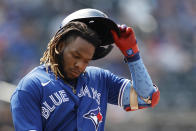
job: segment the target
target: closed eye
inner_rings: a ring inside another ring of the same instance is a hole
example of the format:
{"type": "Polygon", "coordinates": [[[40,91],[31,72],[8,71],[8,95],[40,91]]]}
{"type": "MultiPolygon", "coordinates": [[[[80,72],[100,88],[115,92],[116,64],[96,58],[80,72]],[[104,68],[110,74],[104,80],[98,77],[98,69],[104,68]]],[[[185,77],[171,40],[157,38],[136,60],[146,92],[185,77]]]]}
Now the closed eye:
{"type": "Polygon", "coordinates": [[[79,55],[73,54],[71,55],[76,59],[80,59],[81,57],[79,55]]]}
{"type": "Polygon", "coordinates": [[[78,59],[83,59],[83,62],[87,64],[89,64],[89,63],[91,59],[87,59],[83,58],[79,52],[77,50],[76,52],[72,52],[72,54],[73,58],[78,59]]]}
{"type": "Polygon", "coordinates": [[[81,57],[80,53],[76,52],[72,52],[71,55],[72,53],[73,58],[78,59],[82,58],[81,57]]]}

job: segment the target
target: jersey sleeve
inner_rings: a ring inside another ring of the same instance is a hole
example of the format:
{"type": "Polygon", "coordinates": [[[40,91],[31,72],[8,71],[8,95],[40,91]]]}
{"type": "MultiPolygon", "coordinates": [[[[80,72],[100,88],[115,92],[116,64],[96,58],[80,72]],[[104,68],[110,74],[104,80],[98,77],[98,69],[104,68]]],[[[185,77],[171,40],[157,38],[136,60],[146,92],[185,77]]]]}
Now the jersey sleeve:
{"type": "Polygon", "coordinates": [[[34,130],[41,131],[42,129],[42,124],[40,106],[40,99],[39,94],[36,90],[35,84],[31,81],[33,80],[22,80],[19,84],[16,91],[14,93],[11,98],[11,109],[13,121],[14,126],[16,131],[21,131],[34,130]]]}
{"type": "Polygon", "coordinates": [[[108,97],[108,103],[116,105],[122,106],[123,94],[125,88],[130,81],[130,80],[120,77],[108,71],[104,72],[106,73],[107,79],[108,97]]]}

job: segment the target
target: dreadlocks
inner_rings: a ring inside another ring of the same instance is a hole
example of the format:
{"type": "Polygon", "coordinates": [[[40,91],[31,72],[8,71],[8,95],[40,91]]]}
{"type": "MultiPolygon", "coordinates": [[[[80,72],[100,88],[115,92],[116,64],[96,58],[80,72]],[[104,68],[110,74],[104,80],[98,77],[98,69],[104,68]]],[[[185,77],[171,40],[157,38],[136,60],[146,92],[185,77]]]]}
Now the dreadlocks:
{"type": "Polygon", "coordinates": [[[62,44],[69,44],[79,36],[85,39],[91,43],[96,47],[100,44],[100,41],[95,31],[91,30],[87,25],[81,22],[70,22],[65,26],[60,29],[49,42],[46,50],[43,55],[43,56],[40,60],[40,64],[45,64],[47,68],[46,68],[48,72],[48,68],[49,66],[55,75],[57,79],[57,76],[64,78],[65,78],[63,68],[62,58],[63,52],[64,49],[58,47],[62,47],[61,43],[62,44]]]}

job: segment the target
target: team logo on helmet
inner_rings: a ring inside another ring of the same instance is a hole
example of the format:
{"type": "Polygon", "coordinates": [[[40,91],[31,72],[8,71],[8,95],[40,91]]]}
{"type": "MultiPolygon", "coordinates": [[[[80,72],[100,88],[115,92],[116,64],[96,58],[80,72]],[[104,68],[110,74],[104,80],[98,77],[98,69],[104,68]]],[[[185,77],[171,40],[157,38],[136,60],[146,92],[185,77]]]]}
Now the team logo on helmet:
{"type": "Polygon", "coordinates": [[[98,130],[98,127],[99,125],[102,121],[103,117],[100,111],[100,110],[99,106],[97,109],[90,110],[89,112],[83,115],[84,118],[89,119],[92,121],[95,127],[96,131],[98,130]]]}

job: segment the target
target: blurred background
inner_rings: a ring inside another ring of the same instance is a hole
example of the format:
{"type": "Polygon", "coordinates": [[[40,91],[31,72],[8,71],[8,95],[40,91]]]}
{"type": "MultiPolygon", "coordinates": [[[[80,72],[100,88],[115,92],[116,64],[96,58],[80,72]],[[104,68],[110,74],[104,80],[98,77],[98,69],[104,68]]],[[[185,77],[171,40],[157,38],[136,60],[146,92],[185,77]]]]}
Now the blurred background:
{"type": "MultiPolygon", "coordinates": [[[[39,60],[46,48],[49,41],[58,29],[63,18],[74,11],[83,8],[95,8],[104,12],[118,24],[126,24],[134,28],[143,60],[151,76],[154,83],[159,87],[161,94],[160,104],[153,109],[140,110],[127,113],[123,109],[116,106],[109,105],[105,130],[109,131],[195,131],[196,129],[196,65],[196,0],[107,0],[50,0],[33,0],[29,1],[25,0],[0,0],[0,89],[0,131],[14,131],[11,117],[9,103],[9,97],[15,88],[20,79],[33,68],[39,64],[39,60]]],[[[123,77],[130,78],[128,67],[123,61],[123,57],[118,49],[115,47],[111,53],[102,60],[92,61],[91,65],[98,66],[107,69],[116,74],[123,77]]]]}

